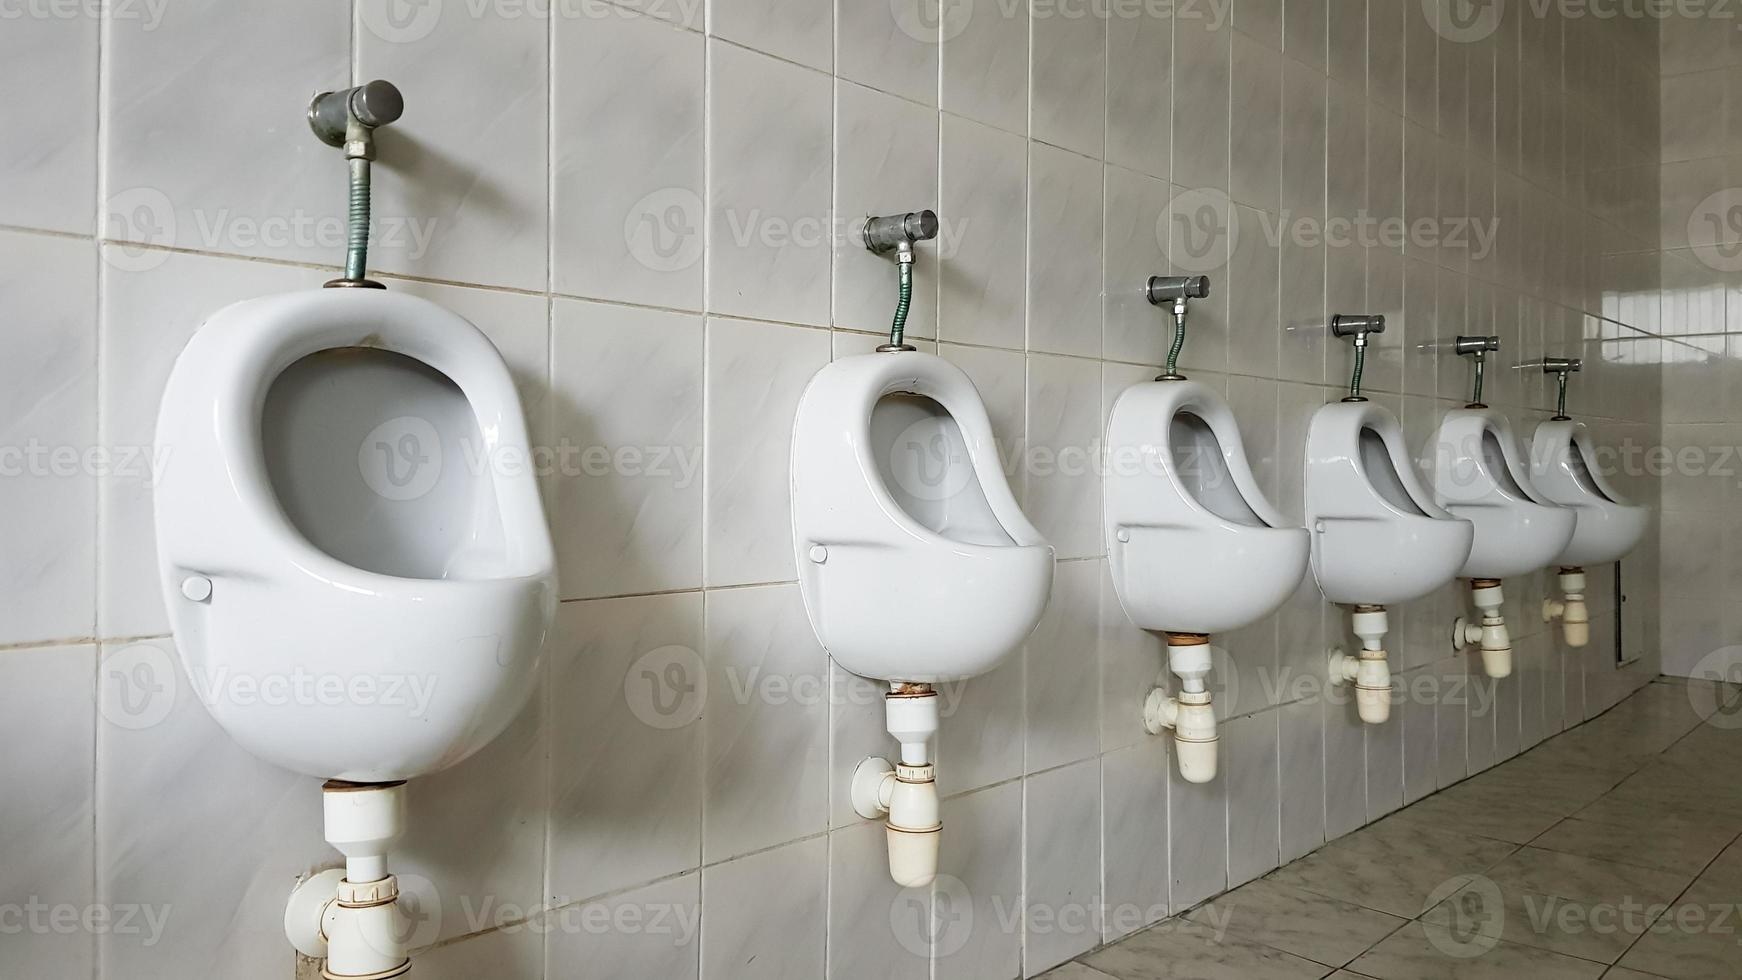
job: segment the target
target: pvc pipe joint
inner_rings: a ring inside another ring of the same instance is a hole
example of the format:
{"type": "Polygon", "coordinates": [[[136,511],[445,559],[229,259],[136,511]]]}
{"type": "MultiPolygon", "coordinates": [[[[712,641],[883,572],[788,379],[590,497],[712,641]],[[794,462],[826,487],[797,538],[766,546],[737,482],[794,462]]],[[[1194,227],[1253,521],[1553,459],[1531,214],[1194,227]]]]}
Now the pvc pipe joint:
{"type": "Polygon", "coordinates": [[[902,887],[928,887],[936,877],[942,828],[934,765],[929,756],[929,740],[939,727],[938,695],[927,685],[895,684],[885,700],[887,729],[901,745],[901,763],[896,766],[881,758],[866,758],[855,767],[849,791],[856,812],[869,820],[885,816],[886,842],[891,878],[902,887]]]}
{"type": "Polygon", "coordinates": [[[1173,731],[1178,768],[1183,779],[1191,783],[1209,783],[1217,775],[1219,731],[1211,694],[1204,683],[1213,663],[1207,637],[1182,634],[1169,634],[1169,668],[1181,680],[1181,693],[1175,698],[1159,687],[1150,692],[1143,705],[1145,730],[1157,735],[1169,730],[1173,731]]]}
{"type": "Polygon", "coordinates": [[[1369,724],[1382,724],[1389,720],[1392,697],[1392,682],[1387,653],[1383,648],[1384,637],[1388,631],[1388,616],[1383,606],[1360,606],[1352,614],[1354,632],[1363,641],[1358,656],[1351,657],[1340,648],[1330,651],[1330,677],[1333,685],[1350,684],[1355,685],[1357,712],[1362,721],[1369,724]]]}
{"type": "Polygon", "coordinates": [[[1564,641],[1568,647],[1581,648],[1589,644],[1590,626],[1589,612],[1585,597],[1586,577],[1582,567],[1562,567],[1558,575],[1558,583],[1564,595],[1564,602],[1546,598],[1543,603],[1543,620],[1545,624],[1561,618],[1564,641]]]}
{"type": "Polygon", "coordinates": [[[1454,624],[1454,647],[1460,650],[1469,645],[1477,645],[1481,655],[1485,676],[1498,679],[1512,674],[1512,647],[1509,633],[1502,612],[1503,598],[1500,580],[1476,579],[1471,582],[1472,602],[1481,614],[1479,624],[1470,623],[1463,617],[1459,617],[1454,624]]]}
{"type": "Polygon", "coordinates": [[[295,947],[309,957],[325,958],[321,975],[332,980],[359,978],[378,980],[401,976],[411,969],[405,945],[406,919],[398,901],[397,879],[387,871],[387,852],[405,832],[404,783],[364,784],[330,781],[322,787],[326,840],[346,857],[345,870],[331,869],[302,881],[292,892],[285,915],[286,933],[295,947]]]}

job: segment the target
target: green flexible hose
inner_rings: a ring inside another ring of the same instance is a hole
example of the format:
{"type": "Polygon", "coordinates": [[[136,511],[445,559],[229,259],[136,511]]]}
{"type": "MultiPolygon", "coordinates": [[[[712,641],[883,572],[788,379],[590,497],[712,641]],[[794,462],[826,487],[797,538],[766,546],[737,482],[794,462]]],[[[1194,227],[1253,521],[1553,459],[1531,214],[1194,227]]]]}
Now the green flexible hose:
{"type": "Polygon", "coordinates": [[[1475,364],[1475,370],[1473,392],[1471,403],[1479,406],[1482,402],[1484,382],[1484,362],[1478,354],[1475,364]]]}
{"type": "Polygon", "coordinates": [[[1175,316],[1176,326],[1171,347],[1166,360],[1165,376],[1177,376],[1177,362],[1183,348],[1185,337],[1186,324],[1183,316],[1175,316]]]}
{"type": "Polygon", "coordinates": [[[890,331],[890,346],[900,348],[903,344],[903,335],[912,297],[913,279],[912,262],[899,262],[898,270],[899,296],[890,331]]]}
{"type": "Polygon", "coordinates": [[[1349,398],[1354,399],[1360,399],[1365,357],[1365,345],[1357,345],[1354,349],[1354,364],[1349,387],[1349,398]]]}
{"type": "Polygon", "coordinates": [[[367,257],[370,216],[370,164],[367,159],[355,158],[351,159],[345,272],[345,280],[357,282],[364,280],[367,257]]]}
{"type": "Polygon", "coordinates": [[[1557,419],[1564,419],[1568,418],[1566,411],[1568,376],[1567,372],[1563,371],[1558,373],[1557,380],[1558,387],[1557,402],[1557,419]]]}

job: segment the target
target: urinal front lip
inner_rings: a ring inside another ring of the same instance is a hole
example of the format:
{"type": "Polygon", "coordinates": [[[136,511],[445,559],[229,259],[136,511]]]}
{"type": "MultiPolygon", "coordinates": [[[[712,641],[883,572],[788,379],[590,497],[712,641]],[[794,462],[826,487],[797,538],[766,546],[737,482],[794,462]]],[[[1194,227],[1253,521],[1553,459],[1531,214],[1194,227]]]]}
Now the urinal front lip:
{"type": "MultiPolygon", "coordinates": [[[[382,349],[413,358],[442,373],[459,388],[474,412],[487,459],[505,450],[531,450],[518,393],[499,352],[477,328],[453,312],[421,298],[379,290],[310,290],[245,300],[218,311],[204,323],[178,358],[164,393],[157,434],[159,449],[173,455],[183,438],[198,452],[208,446],[223,474],[234,515],[220,532],[207,526],[207,486],[186,493],[172,466],[154,500],[162,569],[166,578],[208,563],[179,555],[179,545],[195,531],[212,536],[198,551],[229,551],[242,566],[282,561],[333,586],[364,594],[439,593],[455,584],[447,580],[395,576],[352,566],[315,547],[291,522],[279,504],[266,467],[259,420],[268,390],[281,372],[301,358],[326,350],[361,347],[382,349]],[[229,546],[211,543],[229,537],[229,546]]],[[[503,569],[488,580],[555,579],[554,552],[535,481],[530,472],[512,476],[493,466],[493,484],[508,553],[503,569]]]]}
{"type": "Polygon", "coordinates": [[[398,614],[380,608],[385,601],[339,592],[314,579],[253,581],[233,585],[228,604],[177,644],[181,661],[204,708],[230,737],[263,761],[315,778],[375,782],[414,778],[454,766],[484,748],[519,715],[539,677],[557,599],[552,583],[536,580],[484,580],[433,607],[408,598],[397,601],[398,614]],[[321,682],[365,678],[384,694],[379,703],[338,700],[243,703],[208,696],[206,685],[227,676],[255,677],[264,691],[268,680],[300,674],[321,682]],[[427,703],[407,703],[412,695],[427,697],[427,703]]]}
{"type": "Polygon", "coordinates": [[[1457,579],[1469,557],[1474,539],[1474,526],[1469,520],[1450,516],[1444,519],[1402,514],[1397,519],[1385,521],[1387,527],[1374,548],[1351,546],[1376,557],[1355,564],[1351,570],[1340,560],[1338,568],[1331,568],[1328,553],[1338,549],[1325,542],[1332,535],[1343,538],[1364,533],[1364,526],[1381,523],[1362,519],[1328,518],[1313,528],[1312,566],[1317,584],[1328,601],[1343,605],[1389,605],[1418,599],[1457,579]]]}
{"type": "Polygon", "coordinates": [[[1502,579],[1535,571],[1550,566],[1573,538],[1576,516],[1570,508],[1531,503],[1500,506],[1489,504],[1454,504],[1450,508],[1453,514],[1471,521],[1476,529],[1471,552],[1458,577],[1502,579]]]}
{"type": "MultiPolygon", "coordinates": [[[[1145,528],[1173,540],[1156,552],[1181,556],[1165,561],[1187,576],[1170,587],[1161,587],[1132,568],[1129,546],[1115,537],[1109,559],[1117,599],[1130,622],[1150,631],[1210,634],[1223,633],[1255,623],[1276,612],[1294,594],[1306,569],[1310,547],[1306,528],[1261,528],[1224,522],[1219,524],[1145,528]],[[1250,556],[1237,562],[1227,557],[1230,551],[1247,551],[1250,556]]],[[[1127,531],[1144,530],[1134,525],[1125,525],[1127,531]]]]}

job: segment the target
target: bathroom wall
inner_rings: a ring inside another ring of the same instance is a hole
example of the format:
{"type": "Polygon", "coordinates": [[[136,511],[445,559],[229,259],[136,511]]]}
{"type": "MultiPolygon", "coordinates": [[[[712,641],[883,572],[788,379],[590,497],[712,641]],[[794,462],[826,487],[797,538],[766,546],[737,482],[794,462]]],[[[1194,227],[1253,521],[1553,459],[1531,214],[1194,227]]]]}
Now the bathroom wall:
{"type": "Polygon", "coordinates": [[[1713,24],[1713,19],[1689,16],[1666,20],[1662,34],[1661,258],[1665,452],[1652,462],[1664,488],[1661,539],[1663,608],[1661,642],[1665,672],[1682,676],[1742,677],[1742,618],[1731,600],[1742,581],[1742,531],[1732,518],[1742,494],[1742,467],[1737,453],[1742,437],[1742,351],[1730,336],[1742,323],[1742,125],[1742,43],[1735,23],[1713,24]]]}
{"type": "MultiPolygon", "coordinates": [[[[301,121],[311,93],[379,76],[404,88],[406,117],[380,134],[374,266],[390,288],[435,299],[479,323],[519,374],[541,454],[565,597],[537,699],[504,737],[463,765],[411,784],[411,833],[395,863],[416,906],[419,977],[1011,977],[1030,974],[1256,876],[1596,714],[1657,673],[1656,552],[1631,560],[1629,615],[1644,657],[1615,670],[1607,570],[1593,569],[1593,645],[1565,651],[1533,615],[1550,584],[1542,574],[1506,583],[1520,669],[1492,687],[1448,648],[1457,588],[1392,611],[1392,654],[1405,697],[1387,726],[1364,729],[1322,679],[1326,645],[1351,640],[1309,581],[1275,618],[1219,639],[1222,776],[1206,787],[1178,781],[1167,741],[1143,734],[1138,705],[1164,664],[1158,639],[1129,628],[1110,589],[1099,524],[1098,446],[1105,408],[1124,386],[1153,377],[1168,337],[1166,319],[1138,296],[1146,275],[1171,270],[1212,275],[1214,296],[1193,306],[1185,372],[1228,393],[1267,493],[1298,520],[1305,420],[1346,381],[1351,353],[1323,330],[1330,312],[1385,312],[1367,384],[1421,446],[1439,414],[1467,399],[1467,366],[1444,348],[1458,332],[1503,336],[1488,396],[1526,434],[1552,405],[1541,375],[1506,366],[1547,352],[1583,355],[1571,405],[1610,445],[1658,445],[1661,421],[1691,422],[1659,302],[1660,247],[1657,22],[1490,3],[1474,21],[1427,18],[1439,5],[1398,0],[957,0],[932,2],[495,0],[116,0],[103,17],[44,3],[4,22],[0,67],[16,97],[0,104],[0,316],[9,326],[0,430],[0,781],[0,976],[291,977],[282,903],[295,876],[334,862],[321,834],[318,783],[255,762],[208,719],[201,698],[269,698],[241,652],[233,675],[192,685],[176,665],[153,566],[154,407],[175,354],[208,313],[240,298],[319,286],[340,260],[345,166],[301,121]],[[936,894],[900,895],[886,879],[881,828],[855,818],[843,794],[850,765],[887,745],[876,689],[835,669],[813,640],[793,578],[785,481],[792,408],[814,370],[877,344],[893,304],[893,269],[843,237],[863,215],[927,206],[942,214],[944,241],[922,250],[910,337],[966,369],[986,400],[1019,498],[1060,555],[1051,606],[1031,641],[996,672],[950,691],[938,753],[946,799],[943,870],[936,894]]],[[[1715,560],[1708,544],[1669,495],[1665,551],[1715,560]]],[[[1622,491],[1655,504],[1656,477],[1617,465],[1622,491]]],[[[1669,567],[1671,616],[1685,621],[1687,578],[1669,567]]]]}

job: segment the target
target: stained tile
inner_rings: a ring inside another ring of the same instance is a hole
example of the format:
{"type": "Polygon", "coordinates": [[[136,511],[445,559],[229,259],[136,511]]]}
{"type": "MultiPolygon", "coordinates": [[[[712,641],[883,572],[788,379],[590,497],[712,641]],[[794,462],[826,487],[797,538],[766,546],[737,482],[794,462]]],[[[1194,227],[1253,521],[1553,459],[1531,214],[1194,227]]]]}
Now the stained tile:
{"type": "Polygon", "coordinates": [[[1691,876],[1630,866],[1526,847],[1472,878],[1440,908],[1434,910],[1430,916],[1466,915],[1471,905],[1484,910],[1500,908],[1491,914],[1504,920],[1500,936],[1508,941],[1603,963],[1614,963],[1646,930],[1656,907],[1673,900],[1691,880],[1691,876]]]}
{"type": "Polygon", "coordinates": [[[1516,848],[1506,843],[1440,831],[1407,826],[1392,818],[1337,841],[1275,872],[1270,880],[1395,915],[1413,917],[1423,913],[1425,900],[1448,881],[1483,872],[1510,854],[1516,848]]]}
{"type": "Polygon", "coordinates": [[[1187,919],[1224,930],[1229,936],[1254,942],[1331,966],[1346,964],[1406,923],[1404,919],[1264,879],[1248,883],[1189,913],[1187,919]]]}
{"type": "Polygon", "coordinates": [[[706,869],[702,874],[701,979],[728,980],[752,975],[770,980],[807,980],[824,974],[826,919],[827,841],[820,837],[789,844],[706,869]],[[746,895],[762,896],[757,902],[744,901],[746,895]]]}
{"type": "Polygon", "coordinates": [[[1592,980],[1602,975],[1604,965],[1497,940],[1491,947],[1481,936],[1467,945],[1441,940],[1450,953],[1434,944],[1431,930],[1418,923],[1412,923],[1351,963],[1350,971],[1388,980],[1500,980],[1525,975],[1555,980],[1592,980]]]}
{"type": "MultiPolygon", "coordinates": [[[[0,744],[54,746],[54,752],[20,751],[7,755],[7,776],[29,790],[0,797],[0,846],[7,855],[0,905],[13,911],[7,941],[0,949],[0,971],[9,976],[90,975],[96,951],[90,932],[52,928],[59,909],[84,910],[92,907],[95,801],[93,794],[96,648],[88,646],[0,650],[0,744]]],[[[134,914],[141,926],[162,925],[163,920],[134,914]]]]}
{"type": "Polygon", "coordinates": [[[1302,980],[1321,977],[1327,971],[1323,965],[1247,940],[1225,936],[1208,925],[1170,919],[1128,939],[1084,958],[1085,963],[1120,980],[1302,980]]]}
{"type": "MultiPolygon", "coordinates": [[[[0,233],[0,308],[8,313],[8,362],[0,408],[0,444],[6,447],[0,494],[0,532],[8,543],[0,560],[0,643],[19,644],[85,638],[93,634],[96,615],[96,526],[98,471],[93,446],[111,455],[110,465],[127,468],[132,478],[148,484],[155,470],[151,436],[130,444],[115,440],[98,447],[97,324],[97,251],[90,242],[18,233],[0,233]]],[[[156,591],[155,575],[139,584],[156,591]]]]}

